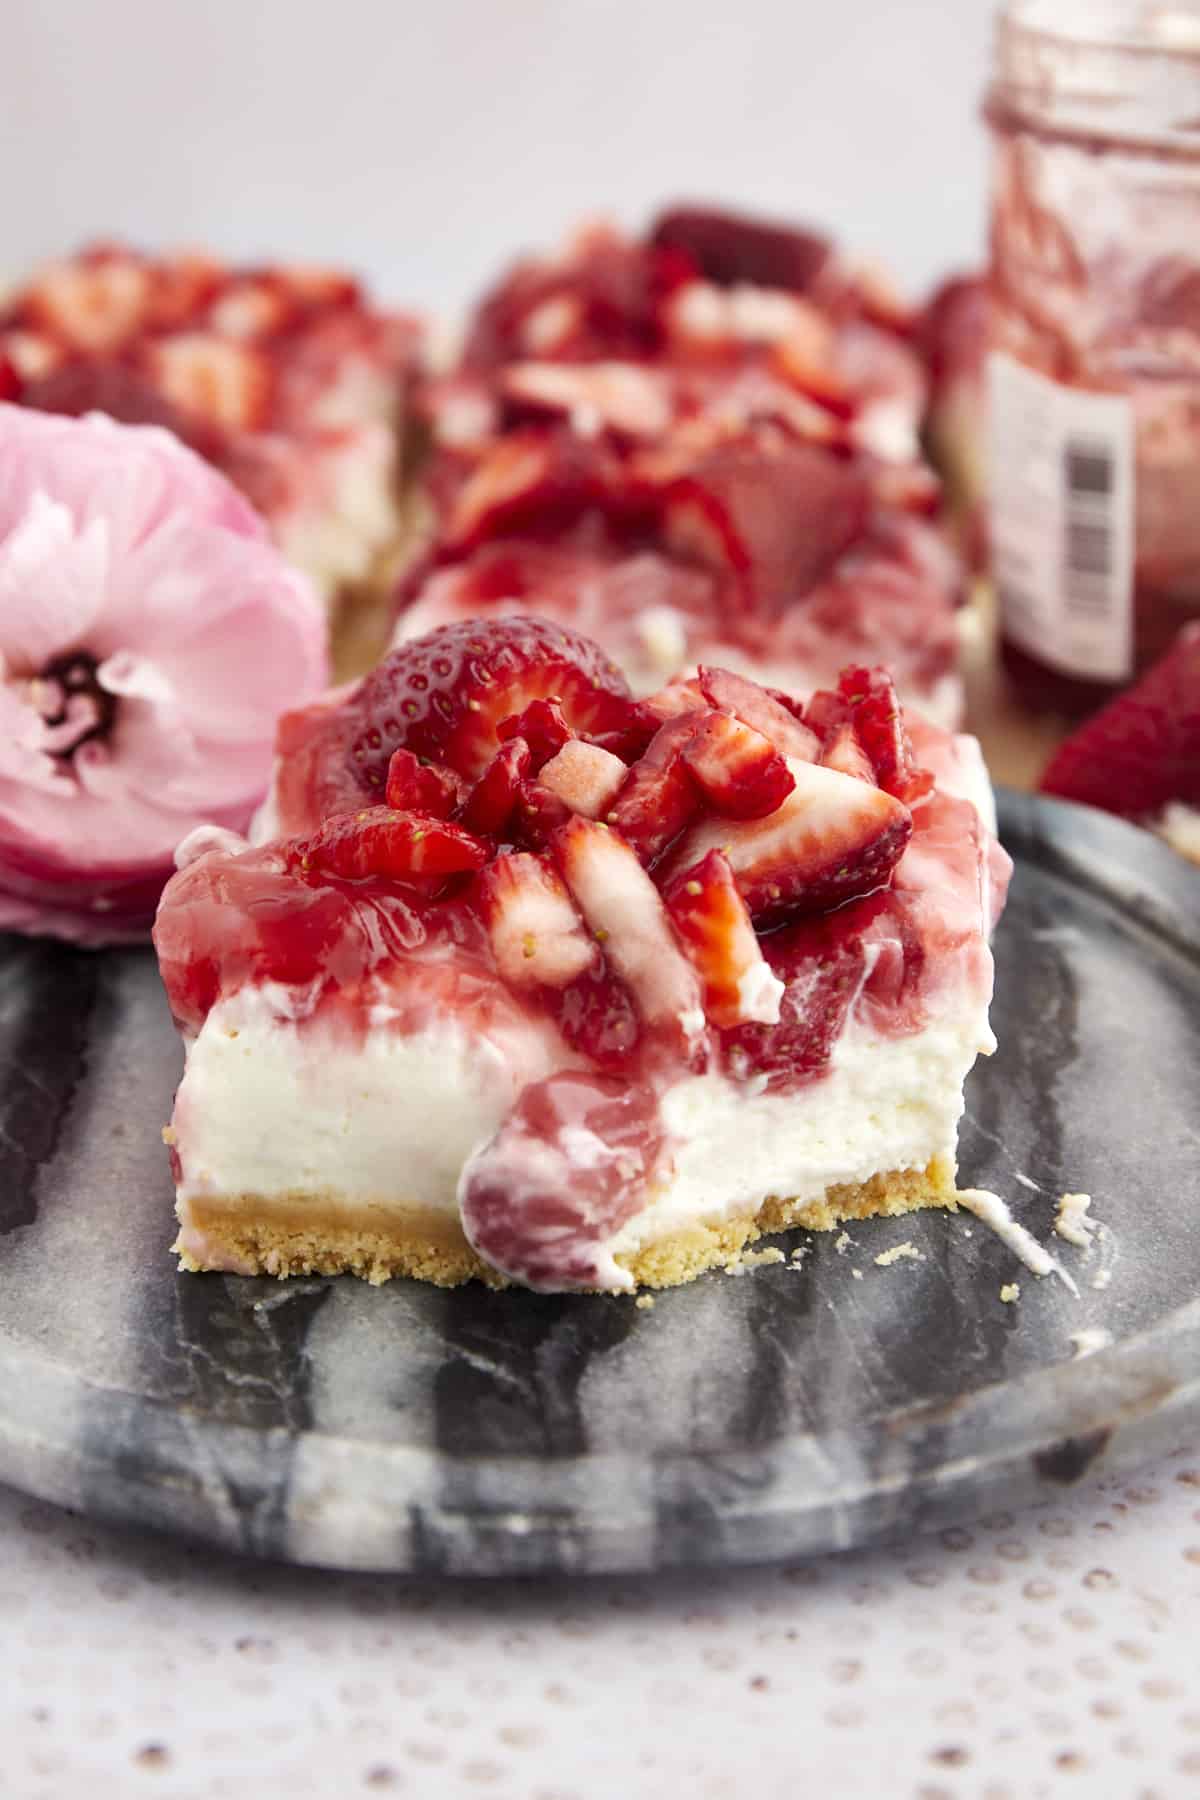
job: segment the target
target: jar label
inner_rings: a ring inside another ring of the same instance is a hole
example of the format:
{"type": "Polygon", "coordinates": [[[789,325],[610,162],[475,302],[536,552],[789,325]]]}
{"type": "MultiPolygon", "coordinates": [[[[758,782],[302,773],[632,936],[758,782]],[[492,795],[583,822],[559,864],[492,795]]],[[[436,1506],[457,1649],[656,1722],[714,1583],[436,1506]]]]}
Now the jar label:
{"type": "Polygon", "coordinates": [[[993,351],[988,364],[990,523],[993,573],[1005,635],[1038,660],[1066,674],[1109,681],[1127,680],[1133,673],[1134,611],[1134,434],[1131,402],[1124,396],[1070,388],[1028,368],[1004,352],[993,351]]]}

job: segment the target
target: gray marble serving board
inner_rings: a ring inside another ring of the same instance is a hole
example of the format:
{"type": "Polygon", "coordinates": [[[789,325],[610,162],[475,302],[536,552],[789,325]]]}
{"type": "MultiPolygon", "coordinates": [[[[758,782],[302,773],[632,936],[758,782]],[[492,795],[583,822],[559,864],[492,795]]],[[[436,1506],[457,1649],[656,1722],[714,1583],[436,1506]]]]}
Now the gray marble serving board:
{"type": "Polygon", "coordinates": [[[396,1282],[380,1290],[342,1279],[275,1282],[174,1272],[172,1194],[160,1132],[181,1058],[149,953],[90,954],[0,939],[0,1479],[99,1516],[146,1524],[266,1556],[333,1566],[460,1573],[628,1570],[770,1559],[868,1542],[1075,1481],[1094,1463],[1134,1460],[1200,1422],[1200,876],[1144,834],[1077,808],[1005,795],[1002,830],[1018,868],[998,942],[997,1054],[971,1077],[960,1179],[999,1191],[1077,1279],[1078,1299],[1054,1277],[1036,1282],[989,1229],[963,1213],[861,1224],[840,1253],[832,1235],[788,1234],[782,1248],[806,1247],[801,1264],[710,1275],[639,1310],[630,1298],[537,1296],[396,1282]],[[1064,1189],[1086,1190],[1107,1230],[1089,1257],[1050,1236],[1056,1198],[1064,1189]],[[1072,1336],[1099,1332],[1112,1344],[1080,1358],[1072,1336]],[[880,1267],[874,1258],[906,1240],[922,1253],[880,1267]],[[1016,1279],[1020,1301],[1002,1303],[1000,1287],[1016,1279]]]}

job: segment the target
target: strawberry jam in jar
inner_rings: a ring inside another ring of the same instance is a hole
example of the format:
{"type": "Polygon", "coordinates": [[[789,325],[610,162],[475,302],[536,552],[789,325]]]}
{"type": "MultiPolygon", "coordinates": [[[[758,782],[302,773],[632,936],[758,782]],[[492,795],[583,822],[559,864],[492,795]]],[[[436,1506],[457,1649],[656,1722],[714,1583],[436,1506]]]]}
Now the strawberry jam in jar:
{"type": "Polygon", "coordinates": [[[993,139],[990,278],[992,321],[988,369],[992,556],[1004,662],[1019,691],[1033,705],[1078,714],[1097,706],[1163,652],[1183,622],[1200,614],[1200,0],[1010,0],[998,19],[995,69],[985,108],[993,139]]]}

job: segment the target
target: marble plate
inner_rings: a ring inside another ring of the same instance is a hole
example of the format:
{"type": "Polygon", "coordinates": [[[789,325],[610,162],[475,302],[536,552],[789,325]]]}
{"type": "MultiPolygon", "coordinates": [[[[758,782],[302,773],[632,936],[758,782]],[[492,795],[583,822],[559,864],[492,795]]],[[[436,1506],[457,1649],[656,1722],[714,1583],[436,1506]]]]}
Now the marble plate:
{"type": "Polygon", "coordinates": [[[377,1291],[347,1279],[276,1282],[173,1273],[171,1189],[160,1136],[180,1062],[149,953],[94,955],[7,939],[0,950],[0,1479],[82,1510],[296,1563],[455,1573],[631,1569],[780,1558],[893,1536],[1076,1481],[1090,1466],[1149,1454],[1200,1420],[1200,876],[1147,836],[1091,812],[1008,794],[1001,825],[1018,870],[997,943],[999,1052],[971,1077],[961,1179],[1005,1194],[1026,1226],[1054,1248],[1079,1287],[1033,1278],[988,1229],[963,1213],[863,1224],[840,1251],[833,1237],[793,1233],[781,1245],[803,1261],[706,1277],[639,1310],[630,1299],[438,1290],[401,1281],[377,1291]],[[1087,1190],[1106,1229],[1087,1255],[1050,1236],[1056,1198],[1064,1189],[1087,1190]],[[880,1266],[877,1258],[905,1242],[919,1252],[880,1266]],[[1021,1298],[1004,1304],[999,1290],[1015,1279],[1021,1298]]]}

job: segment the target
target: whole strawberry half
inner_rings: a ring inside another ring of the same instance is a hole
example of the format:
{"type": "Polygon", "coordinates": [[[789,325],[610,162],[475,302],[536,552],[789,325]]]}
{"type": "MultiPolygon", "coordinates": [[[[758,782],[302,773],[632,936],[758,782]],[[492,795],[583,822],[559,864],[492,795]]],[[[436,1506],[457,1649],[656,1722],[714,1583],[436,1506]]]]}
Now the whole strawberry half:
{"type": "Polygon", "coordinates": [[[1154,816],[1173,800],[1200,807],[1200,622],[1185,627],[1170,650],[1134,687],[1109,703],[1066,740],[1052,758],[1041,780],[1042,791],[1137,820],[1154,816]]]}

